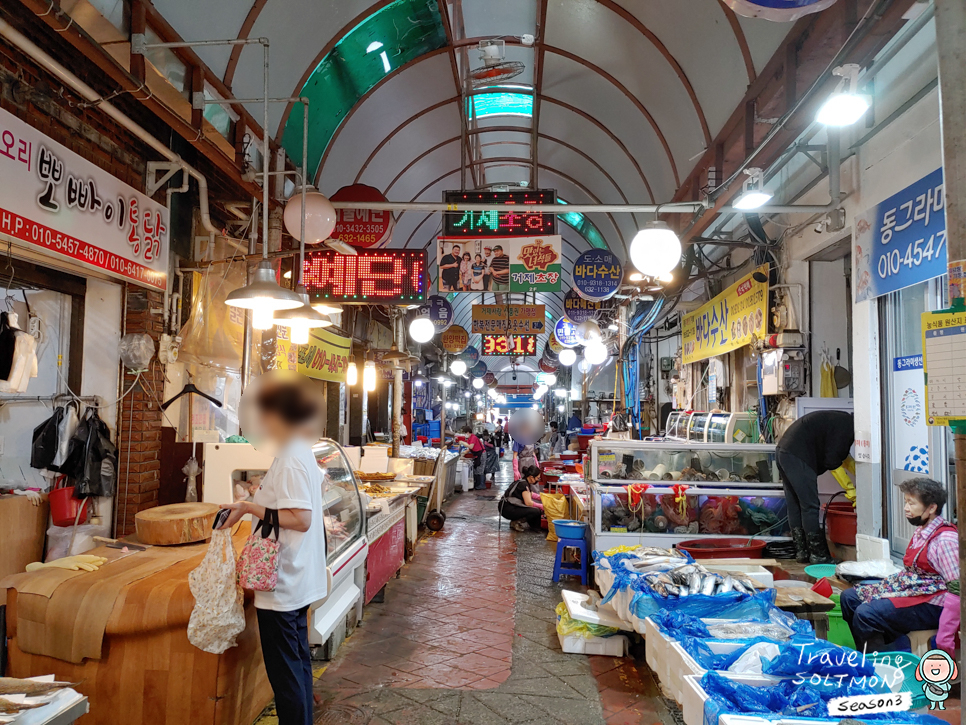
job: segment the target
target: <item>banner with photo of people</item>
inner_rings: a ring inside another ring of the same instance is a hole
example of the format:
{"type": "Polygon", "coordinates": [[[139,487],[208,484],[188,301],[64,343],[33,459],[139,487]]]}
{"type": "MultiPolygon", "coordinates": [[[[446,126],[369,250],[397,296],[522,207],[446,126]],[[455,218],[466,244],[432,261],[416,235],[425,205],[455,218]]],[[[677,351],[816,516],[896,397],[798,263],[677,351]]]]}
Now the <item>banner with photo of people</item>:
{"type": "Polygon", "coordinates": [[[552,292],[561,290],[562,236],[551,235],[542,237],[472,238],[438,238],[438,283],[440,293],[459,292],[552,292]]]}

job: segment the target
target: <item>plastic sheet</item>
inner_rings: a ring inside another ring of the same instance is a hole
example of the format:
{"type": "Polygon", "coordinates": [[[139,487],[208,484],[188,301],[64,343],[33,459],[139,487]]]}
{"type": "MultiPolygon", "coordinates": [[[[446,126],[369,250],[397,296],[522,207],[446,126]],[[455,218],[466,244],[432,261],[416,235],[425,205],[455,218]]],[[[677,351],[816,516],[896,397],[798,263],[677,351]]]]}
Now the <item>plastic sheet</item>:
{"type": "MultiPolygon", "coordinates": [[[[701,686],[708,695],[704,709],[704,725],[718,725],[721,714],[734,714],[757,715],[775,719],[783,717],[808,718],[829,718],[827,704],[830,699],[866,694],[876,694],[870,687],[853,684],[840,685],[836,683],[826,687],[814,687],[807,684],[796,684],[796,680],[786,680],[772,687],[756,687],[740,684],[712,671],[702,677],[701,686]]],[[[878,723],[907,723],[921,725],[941,725],[942,721],[932,716],[906,712],[894,713],[863,714],[861,720],[878,723]]]]}
{"type": "Polygon", "coordinates": [[[557,616],[557,632],[562,636],[574,636],[586,639],[597,637],[609,637],[619,632],[618,628],[614,628],[572,619],[565,603],[561,602],[555,609],[557,616]]]}
{"type": "Polygon", "coordinates": [[[767,620],[769,610],[774,608],[775,590],[764,590],[753,595],[735,592],[723,593],[710,596],[698,594],[683,598],[673,597],[662,597],[642,583],[642,589],[635,594],[630,607],[631,613],[642,620],[664,609],[703,618],[714,618],[767,620]]]}
{"type": "Polygon", "coordinates": [[[652,619],[661,630],[674,637],[710,638],[711,636],[706,625],[696,617],[676,611],[662,610],[653,615],[652,619]]]}
{"type": "Polygon", "coordinates": [[[146,371],[155,352],[155,342],[148,334],[140,333],[128,333],[121,338],[118,344],[118,350],[121,361],[128,370],[141,371],[146,371]]]}
{"type": "Polygon", "coordinates": [[[685,635],[680,641],[682,648],[705,670],[728,670],[748,651],[763,644],[776,644],[767,638],[756,638],[745,643],[740,647],[730,652],[718,654],[714,653],[705,640],[685,635]]]}

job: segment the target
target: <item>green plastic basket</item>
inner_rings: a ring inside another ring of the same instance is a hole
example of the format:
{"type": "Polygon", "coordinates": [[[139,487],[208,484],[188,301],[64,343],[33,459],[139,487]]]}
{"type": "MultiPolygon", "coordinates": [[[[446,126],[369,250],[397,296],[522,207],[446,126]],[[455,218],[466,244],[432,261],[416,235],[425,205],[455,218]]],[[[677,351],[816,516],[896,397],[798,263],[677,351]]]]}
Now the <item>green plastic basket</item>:
{"type": "Polygon", "coordinates": [[[912,710],[923,708],[929,704],[923,692],[921,683],[916,680],[915,674],[921,658],[909,652],[886,652],[869,655],[869,659],[876,663],[884,664],[899,668],[905,678],[899,691],[912,693],[912,710]]]}

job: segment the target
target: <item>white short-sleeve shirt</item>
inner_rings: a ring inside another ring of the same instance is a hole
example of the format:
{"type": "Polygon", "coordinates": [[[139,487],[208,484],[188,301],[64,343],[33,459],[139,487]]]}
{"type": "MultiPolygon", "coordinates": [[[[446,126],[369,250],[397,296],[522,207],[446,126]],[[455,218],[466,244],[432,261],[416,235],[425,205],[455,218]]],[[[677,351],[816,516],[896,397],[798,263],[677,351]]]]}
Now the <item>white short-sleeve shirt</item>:
{"type": "Polygon", "coordinates": [[[255,592],[255,604],[257,608],[278,611],[294,611],[326,597],[326,548],[323,511],[322,490],[323,478],[310,445],[306,440],[296,439],[285,446],[274,460],[253,497],[253,503],[267,508],[312,510],[311,527],[304,532],[281,528],[280,539],[278,583],[274,592],[255,592]]]}

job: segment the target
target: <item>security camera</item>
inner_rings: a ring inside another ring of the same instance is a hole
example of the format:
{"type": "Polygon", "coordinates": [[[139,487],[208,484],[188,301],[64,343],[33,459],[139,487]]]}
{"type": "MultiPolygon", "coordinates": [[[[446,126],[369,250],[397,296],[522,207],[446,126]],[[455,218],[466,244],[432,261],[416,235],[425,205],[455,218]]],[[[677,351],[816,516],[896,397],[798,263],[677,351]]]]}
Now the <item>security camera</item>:
{"type": "Polygon", "coordinates": [[[517,380],[517,375],[518,374],[514,373],[512,375],[512,380],[515,381],[517,380]]]}

